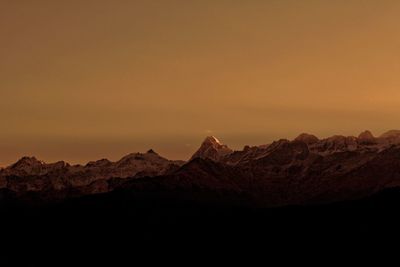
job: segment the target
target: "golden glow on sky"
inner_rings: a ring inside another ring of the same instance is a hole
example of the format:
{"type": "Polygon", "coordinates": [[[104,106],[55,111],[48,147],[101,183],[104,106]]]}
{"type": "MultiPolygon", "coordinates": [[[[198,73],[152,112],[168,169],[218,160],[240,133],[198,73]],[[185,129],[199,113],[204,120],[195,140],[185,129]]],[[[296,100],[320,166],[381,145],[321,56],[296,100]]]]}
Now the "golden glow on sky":
{"type": "Polygon", "coordinates": [[[206,135],[214,135],[237,150],[246,144],[252,145],[266,143],[278,138],[292,138],[301,132],[309,132],[324,137],[334,134],[355,135],[368,128],[377,135],[387,130],[400,127],[400,0],[346,0],[263,1],[259,0],[137,1],[23,1],[2,0],[0,4],[0,122],[0,166],[8,164],[25,155],[34,155],[46,161],[65,160],[75,163],[106,157],[114,160],[130,152],[154,149],[166,157],[187,159],[206,135]]]}

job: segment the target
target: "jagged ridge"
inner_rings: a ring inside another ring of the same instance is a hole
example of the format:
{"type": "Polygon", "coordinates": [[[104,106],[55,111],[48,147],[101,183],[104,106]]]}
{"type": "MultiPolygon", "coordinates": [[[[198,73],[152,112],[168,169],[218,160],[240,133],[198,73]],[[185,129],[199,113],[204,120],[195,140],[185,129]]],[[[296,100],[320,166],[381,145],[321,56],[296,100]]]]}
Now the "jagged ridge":
{"type": "Polygon", "coordinates": [[[391,131],[377,138],[366,130],[357,137],[335,136],[321,139],[309,134],[302,134],[293,140],[282,139],[267,145],[247,147],[240,151],[234,151],[214,137],[207,137],[188,163],[169,161],[151,150],[146,153],[133,153],[116,162],[112,162],[105,159],[88,163],[84,166],[72,166],[63,162],[52,164],[46,164],[34,158],[25,158],[0,172],[0,186],[21,194],[32,192],[46,192],[47,196],[70,196],[71,192],[76,195],[81,195],[111,191],[117,188],[126,188],[129,183],[129,190],[141,192],[150,192],[156,188],[164,192],[174,192],[178,195],[182,194],[189,197],[196,192],[212,192],[222,197],[235,195],[249,202],[270,206],[336,201],[369,195],[383,188],[400,185],[400,175],[397,170],[400,169],[400,142],[396,131],[391,131]],[[147,178],[136,180],[141,177],[147,178]]]}

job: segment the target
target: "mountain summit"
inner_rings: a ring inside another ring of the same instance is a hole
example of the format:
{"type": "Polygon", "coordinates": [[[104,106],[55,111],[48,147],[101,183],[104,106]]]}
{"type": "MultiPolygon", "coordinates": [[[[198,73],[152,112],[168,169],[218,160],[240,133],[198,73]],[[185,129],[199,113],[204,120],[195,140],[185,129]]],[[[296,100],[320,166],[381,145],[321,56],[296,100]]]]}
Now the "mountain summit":
{"type": "Polygon", "coordinates": [[[367,131],[362,132],[358,137],[359,142],[365,144],[372,144],[376,142],[376,139],[370,131],[366,130],[367,131]]]}
{"type": "Polygon", "coordinates": [[[372,133],[368,130],[365,131],[361,133],[360,134],[358,137],[360,139],[364,139],[368,140],[369,139],[373,139],[375,138],[372,133]]]}
{"type": "Polygon", "coordinates": [[[295,138],[296,141],[301,141],[309,145],[312,144],[316,143],[320,140],[314,135],[309,134],[305,133],[300,134],[298,137],[295,138]]]}
{"type": "Polygon", "coordinates": [[[400,130],[391,130],[387,132],[386,132],[380,136],[380,138],[391,139],[395,139],[400,138],[400,130]]]}
{"type": "Polygon", "coordinates": [[[216,137],[212,136],[209,136],[205,138],[205,139],[198,150],[197,150],[191,158],[191,160],[196,159],[194,158],[210,159],[214,161],[218,161],[223,157],[232,153],[234,151],[227,146],[221,143],[216,137]]]}

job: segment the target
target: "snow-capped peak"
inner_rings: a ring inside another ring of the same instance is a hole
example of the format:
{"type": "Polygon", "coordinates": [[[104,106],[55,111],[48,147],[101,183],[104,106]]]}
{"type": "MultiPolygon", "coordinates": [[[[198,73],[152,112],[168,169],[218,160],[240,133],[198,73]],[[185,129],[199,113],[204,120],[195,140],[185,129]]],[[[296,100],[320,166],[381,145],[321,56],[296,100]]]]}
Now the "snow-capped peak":
{"type": "Polygon", "coordinates": [[[222,143],[214,136],[207,136],[203,142],[204,143],[209,143],[222,145],[222,143]]]}
{"type": "Polygon", "coordinates": [[[234,151],[227,146],[221,143],[216,137],[212,136],[207,136],[203,142],[200,147],[192,157],[191,159],[198,158],[206,158],[211,159],[217,161],[222,157],[226,155],[230,154],[234,151]]]}

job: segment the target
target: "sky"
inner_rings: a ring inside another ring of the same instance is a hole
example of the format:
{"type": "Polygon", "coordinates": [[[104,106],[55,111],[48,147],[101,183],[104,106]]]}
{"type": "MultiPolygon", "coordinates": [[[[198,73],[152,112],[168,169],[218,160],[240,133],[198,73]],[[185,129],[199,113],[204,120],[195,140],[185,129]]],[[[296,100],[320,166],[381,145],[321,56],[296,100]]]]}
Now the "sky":
{"type": "Polygon", "coordinates": [[[269,0],[190,0],[153,0],[131,1],[116,0],[60,1],[0,0],[0,167],[10,164],[23,156],[34,156],[48,162],[63,160],[73,163],[85,163],[91,160],[105,158],[116,160],[131,152],[143,152],[152,148],[160,154],[171,159],[188,159],[207,135],[214,135],[234,149],[240,149],[245,145],[260,145],[282,138],[291,139],[303,132],[313,133],[321,138],[336,134],[357,135],[367,128],[377,135],[400,126],[400,1],[392,0],[269,0]]]}

